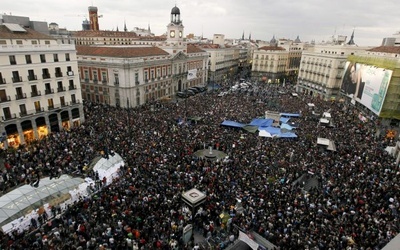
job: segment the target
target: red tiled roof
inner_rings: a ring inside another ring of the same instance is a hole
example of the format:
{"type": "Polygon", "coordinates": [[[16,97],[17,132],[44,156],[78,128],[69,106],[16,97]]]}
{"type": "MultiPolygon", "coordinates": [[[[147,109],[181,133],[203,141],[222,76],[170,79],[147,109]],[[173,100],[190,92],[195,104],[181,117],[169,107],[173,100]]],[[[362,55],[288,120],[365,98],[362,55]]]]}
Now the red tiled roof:
{"type": "Polygon", "coordinates": [[[260,47],[259,50],[278,50],[280,51],[285,50],[283,47],[273,46],[262,46],[264,47],[260,47]]]}
{"type": "Polygon", "coordinates": [[[77,46],[77,55],[97,56],[110,57],[117,57],[126,58],[135,57],[158,56],[164,56],[169,55],[169,53],[157,47],[108,47],[102,46],[104,47],[98,46],[77,46]]]}
{"type": "Polygon", "coordinates": [[[13,32],[9,30],[6,26],[2,25],[0,25],[0,39],[39,39],[54,40],[54,38],[52,37],[36,31],[29,28],[23,28],[27,31],[25,32],[13,32]]]}
{"type": "Polygon", "coordinates": [[[188,44],[187,47],[187,53],[196,53],[207,52],[203,50],[197,46],[190,44],[188,44]]]}
{"type": "Polygon", "coordinates": [[[95,31],[89,30],[91,31],[75,31],[71,34],[75,37],[119,37],[130,38],[134,38],[138,37],[136,33],[134,32],[113,31],[95,31]]]}
{"type": "Polygon", "coordinates": [[[367,50],[368,51],[374,52],[391,53],[396,54],[400,54],[400,46],[379,46],[381,47],[377,47],[367,50]]]}

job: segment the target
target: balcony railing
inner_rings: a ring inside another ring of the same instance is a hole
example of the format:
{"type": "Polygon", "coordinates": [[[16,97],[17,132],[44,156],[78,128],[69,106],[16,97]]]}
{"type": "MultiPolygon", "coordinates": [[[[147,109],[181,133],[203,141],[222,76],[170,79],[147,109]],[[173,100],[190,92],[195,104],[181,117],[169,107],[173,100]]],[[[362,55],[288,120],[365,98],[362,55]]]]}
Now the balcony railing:
{"type": "Polygon", "coordinates": [[[34,97],[41,96],[41,92],[39,91],[33,91],[35,92],[31,92],[31,97],[34,97]]]}
{"type": "Polygon", "coordinates": [[[54,105],[49,105],[48,108],[48,110],[51,110],[55,108],[54,105]]]}
{"type": "Polygon", "coordinates": [[[68,102],[63,102],[65,103],[61,103],[61,107],[65,107],[70,105],[69,104],[68,102]]]}
{"type": "Polygon", "coordinates": [[[119,80],[115,80],[117,81],[114,81],[114,85],[119,85],[119,80]]]}
{"type": "Polygon", "coordinates": [[[38,108],[34,111],[37,113],[39,113],[44,112],[44,108],[42,107],[40,108],[38,108]]]}
{"type": "Polygon", "coordinates": [[[72,100],[70,104],[71,105],[73,105],[80,104],[80,100],[72,100]]]}
{"type": "Polygon", "coordinates": [[[87,78],[84,79],[85,83],[89,83],[89,79],[87,78]]]}
{"type": "Polygon", "coordinates": [[[50,74],[42,74],[42,78],[44,79],[48,79],[51,78],[50,74]]]}
{"type": "Polygon", "coordinates": [[[6,84],[6,82],[5,78],[0,78],[0,84],[6,84]]]}
{"type": "Polygon", "coordinates": [[[20,77],[13,77],[12,79],[13,83],[22,82],[22,77],[18,76],[20,77]]]}
{"type": "Polygon", "coordinates": [[[107,85],[108,82],[106,82],[108,81],[103,79],[102,82],[104,85],[107,85]]]}
{"type": "Polygon", "coordinates": [[[57,90],[57,92],[62,92],[66,91],[66,88],[64,87],[58,87],[57,90]]]}
{"type": "Polygon", "coordinates": [[[77,89],[76,85],[69,85],[69,90],[73,90],[77,89]]]}
{"type": "Polygon", "coordinates": [[[93,79],[93,82],[97,84],[98,83],[98,79],[94,78],[96,79],[93,79]]]}
{"type": "Polygon", "coordinates": [[[135,84],[138,85],[141,83],[139,81],[135,81],[135,84]]]}
{"type": "Polygon", "coordinates": [[[26,111],[22,111],[24,112],[20,112],[19,115],[21,117],[27,116],[28,114],[28,112],[26,111]]]}
{"type": "Polygon", "coordinates": [[[46,89],[45,92],[46,95],[51,94],[55,93],[54,92],[54,89],[46,89]]]}
{"type": "Polygon", "coordinates": [[[37,80],[37,75],[28,75],[28,77],[27,77],[29,81],[32,81],[37,80]]]}
{"type": "Polygon", "coordinates": [[[56,72],[55,75],[57,77],[63,77],[63,76],[62,72],[56,72]]]}
{"type": "Polygon", "coordinates": [[[17,94],[15,95],[16,99],[16,100],[25,99],[27,98],[26,93],[20,93],[22,94],[17,94]]]}
{"type": "Polygon", "coordinates": [[[11,100],[10,96],[2,96],[0,99],[0,103],[7,102],[11,101],[11,100]]]}
{"type": "Polygon", "coordinates": [[[17,117],[15,113],[11,114],[10,114],[6,116],[2,116],[2,120],[5,121],[10,120],[18,118],[17,117]]]}

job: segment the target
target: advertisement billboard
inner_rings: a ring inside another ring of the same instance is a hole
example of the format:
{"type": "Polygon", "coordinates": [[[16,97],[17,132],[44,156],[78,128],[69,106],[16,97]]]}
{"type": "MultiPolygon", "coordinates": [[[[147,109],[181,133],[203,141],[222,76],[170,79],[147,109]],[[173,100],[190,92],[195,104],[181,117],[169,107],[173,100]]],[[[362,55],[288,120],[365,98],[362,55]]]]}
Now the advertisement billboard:
{"type": "Polygon", "coordinates": [[[388,69],[380,68],[370,65],[361,64],[348,61],[346,64],[346,69],[341,88],[342,92],[351,98],[353,103],[356,101],[360,103],[369,109],[376,114],[379,115],[385,98],[388,87],[393,71],[388,69]]]}

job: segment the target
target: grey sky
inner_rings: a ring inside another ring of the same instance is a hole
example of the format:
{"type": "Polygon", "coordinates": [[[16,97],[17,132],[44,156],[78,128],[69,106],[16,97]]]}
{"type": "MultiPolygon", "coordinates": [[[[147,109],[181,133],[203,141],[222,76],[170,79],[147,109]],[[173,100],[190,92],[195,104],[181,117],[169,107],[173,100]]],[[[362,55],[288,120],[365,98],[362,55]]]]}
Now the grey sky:
{"type": "Polygon", "coordinates": [[[142,1],[122,0],[1,0],[0,12],[22,16],[28,16],[33,20],[52,22],[58,23],[60,27],[72,30],[80,30],[82,21],[87,15],[87,7],[93,4],[99,8],[99,15],[103,15],[99,22],[101,29],[111,30],[117,27],[122,31],[125,19],[129,31],[135,27],[147,28],[149,24],[153,33],[160,35],[166,31],[166,26],[170,20],[170,11],[175,4],[181,9],[181,18],[185,27],[185,34],[192,33],[210,38],[216,33],[225,34],[225,38],[241,38],[243,31],[247,39],[250,32],[252,39],[270,40],[274,34],[278,38],[284,38],[295,39],[298,34],[302,41],[309,41],[313,39],[317,42],[330,39],[334,34],[350,36],[355,28],[355,42],[360,45],[380,46],[383,37],[390,37],[399,31],[400,17],[398,11],[400,4],[399,0],[334,0],[304,0],[300,1],[286,0],[273,1],[267,0],[175,0],[146,0],[142,1]]]}

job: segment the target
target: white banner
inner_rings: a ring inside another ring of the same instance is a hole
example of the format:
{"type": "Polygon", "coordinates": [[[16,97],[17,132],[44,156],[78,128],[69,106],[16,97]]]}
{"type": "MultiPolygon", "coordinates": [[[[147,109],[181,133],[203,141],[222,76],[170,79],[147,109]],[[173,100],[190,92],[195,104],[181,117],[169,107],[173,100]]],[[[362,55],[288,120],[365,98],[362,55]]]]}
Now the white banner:
{"type": "Polygon", "coordinates": [[[258,249],[259,245],[258,243],[257,243],[253,240],[247,235],[241,231],[239,231],[239,240],[240,240],[246,243],[251,249],[256,250],[258,249]]]}
{"type": "Polygon", "coordinates": [[[197,69],[190,69],[192,70],[188,70],[187,80],[189,80],[196,79],[197,77],[197,69]]]}

